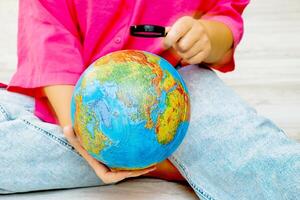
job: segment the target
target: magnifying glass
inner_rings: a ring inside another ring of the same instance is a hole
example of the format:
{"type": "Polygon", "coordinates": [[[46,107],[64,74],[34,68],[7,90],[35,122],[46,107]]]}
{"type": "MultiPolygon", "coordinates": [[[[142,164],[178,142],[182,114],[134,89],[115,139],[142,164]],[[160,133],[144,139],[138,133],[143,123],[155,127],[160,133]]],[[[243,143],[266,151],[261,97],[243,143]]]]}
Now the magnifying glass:
{"type": "Polygon", "coordinates": [[[156,25],[143,24],[145,25],[136,25],[130,26],[130,34],[133,36],[141,37],[152,38],[161,37],[165,37],[167,34],[165,30],[165,27],[156,25]]]}
{"type": "MultiPolygon", "coordinates": [[[[130,33],[132,36],[148,38],[153,38],[164,37],[167,35],[166,28],[162,26],[146,24],[143,24],[139,25],[134,25],[130,26],[130,33]]],[[[178,69],[182,67],[181,63],[181,59],[175,66],[175,69],[178,69]]]]}

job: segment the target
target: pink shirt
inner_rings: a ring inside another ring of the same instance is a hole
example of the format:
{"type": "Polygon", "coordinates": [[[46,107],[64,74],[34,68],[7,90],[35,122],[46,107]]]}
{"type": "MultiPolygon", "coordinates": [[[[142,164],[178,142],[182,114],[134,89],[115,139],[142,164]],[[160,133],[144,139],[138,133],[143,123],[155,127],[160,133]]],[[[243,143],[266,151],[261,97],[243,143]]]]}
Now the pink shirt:
{"type": "MultiPolygon", "coordinates": [[[[171,26],[179,18],[186,15],[223,22],[231,29],[234,39],[233,51],[241,39],[243,32],[243,23],[241,13],[250,0],[125,0],[59,0],[55,1],[45,0],[29,0],[27,1],[20,1],[19,10],[18,39],[18,65],[17,70],[7,88],[8,90],[27,94],[35,97],[35,114],[44,121],[52,123],[58,123],[47,99],[40,94],[39,88],[49,85],[62,84],[68,84],[75,85],[82,72],[96,59],[110,52],[122,49],[136,49],[148,51],[162,56],[174,64],[178,62],[179,57],[169,50],[163,49],[162,38],[142,38],[130,36],[129,31],[130,25],[139,24],[154,24],[164,26],[171,26]]],[[[225,72],[234,70],[234,61],[232,54],[231,61],[218,65],[218,70],[225,72]]]]}

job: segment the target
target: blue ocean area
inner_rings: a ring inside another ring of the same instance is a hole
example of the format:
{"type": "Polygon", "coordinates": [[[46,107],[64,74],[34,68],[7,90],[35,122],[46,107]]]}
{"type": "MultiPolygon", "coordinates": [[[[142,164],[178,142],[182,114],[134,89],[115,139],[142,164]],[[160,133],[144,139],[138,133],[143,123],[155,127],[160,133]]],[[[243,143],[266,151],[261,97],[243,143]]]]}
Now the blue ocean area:
{"type": "MultiPolygon", "coordinates": [[[[155,132],[155,125],[157,122],[158,116],[164,112],[166,108],[167,91],[163,91],[157,99],[157,103],[152,106],[150,116],[154,124],[153,128],[149,129],[145,127],[147,121],[135,116],[139,109],[140,103],[130,95],[126,96],[127,104],[119,100],[117,96],[118,91],[122,90],[125,95],[130,94],[130,88],[126,87],[123,88],[113,82],[107,82],[100,85],[96,80],[87,83],[86,88],[80,88],[84,74],[89,73],[92,68],[87,70],[79,80],[75,88],[74,96],[80,94],[82,97],[82,103],[87,106],[88,110],[95,115],[98,122],[99,127],[96,127],[110,140],[106,143],[106,147],[97,155],[90,152],[94,157],[110,167],[123,168],[144,168],[154,163],[161,162],[171,155],[180,144],[186,133],[189,123],[187,122],[181,122],[178,127],[174,139],[170,142],[166,144],[160,144],[157,139],[157,135],[155,132]]],[[[177,84],[182,84],[187,93],[187,89],[179,73],[166,60],[162,58],[159,63],[163,70],[169,71],[177,81],[177,84]]],[[[94,136],[94,130],[96,122],[94,120],[85,125],[93,138],[94,136]]],[[[75,109],[73,96],[71,109],[72,115],[72,121],[74,125],[74,115],[75,109]]],[[[155,94],[155,88],[149,88],[148,94],[155,94]]],[[[175,89],[175,85],[169,92],[175,89]]]]}

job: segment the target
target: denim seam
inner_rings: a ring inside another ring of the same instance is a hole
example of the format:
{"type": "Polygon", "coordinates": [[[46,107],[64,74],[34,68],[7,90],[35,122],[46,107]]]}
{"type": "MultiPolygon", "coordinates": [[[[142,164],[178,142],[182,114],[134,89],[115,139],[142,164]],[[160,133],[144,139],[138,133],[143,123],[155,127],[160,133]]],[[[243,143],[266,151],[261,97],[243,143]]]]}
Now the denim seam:
{"type": "Polygon", "coordinates": [[[46,136],[50,138],[56,142],[57,142],[67,149],[68,150],[72,152],[81,157],[81,155],[77,153],[76,149],[72,146],[63,140],[59,138],[47,131],[39,127],[24,119],[21,119],[21,121],[22,121],[27,125],[42,133],[46,136]]]}
{"type": "Polygon", "coordinates": [[[191,179],[187,172],[186,167],[182,164],[179,163],[177,159],[176,159],[174,155],[172,155],[171,158],[175,163],[176,161],[176,163],[184,173],[190,185],[198,192],[199,192],[202,197],[208,200],[217,200],[214,198],[209,194],[202,189],[197,186],[191,179]]]}
{"type": "Polygon", "coordinates": [[[6,110],[1,104],[0,106],[0,112],[3,114],[7,121],[8,120],[10,119],[10,118],[7,111],[6,110]]]}

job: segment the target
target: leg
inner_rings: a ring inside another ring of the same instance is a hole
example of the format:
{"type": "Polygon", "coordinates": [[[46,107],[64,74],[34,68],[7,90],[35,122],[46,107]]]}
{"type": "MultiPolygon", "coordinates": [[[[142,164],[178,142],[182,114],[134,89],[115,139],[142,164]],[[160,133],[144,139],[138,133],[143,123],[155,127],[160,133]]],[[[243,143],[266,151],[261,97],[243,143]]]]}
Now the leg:
{"type": "Polygon", "coordinates": [[[193,188],[197,195],[203,199],[221,199],[225,200],[234,199],[296,199],[300,197],[300,144],[287,137],[282,130],[269,120],[259,115],[241,99],[217,77],[215,73],[210,70],[199,67],[195,65],[191,65],[179,70],[185,81],[189,90],[191,101],[191,119],[189,128],[186,136],[183,142],[169,159],[176,167],[193,188]]]}
{"type": "Polygon", "coordinates": [[[99,185],[103,184],[86,162],[67,142],[63,136],[61,128],[55,125],[43,122],[32,114],[34,104],[33,99],[25,96],[13,93],[0,89],[0,194],[50,189],[82,187],[99,185]]]}

